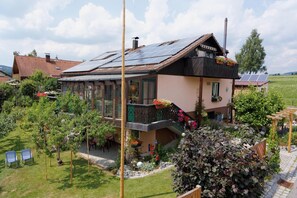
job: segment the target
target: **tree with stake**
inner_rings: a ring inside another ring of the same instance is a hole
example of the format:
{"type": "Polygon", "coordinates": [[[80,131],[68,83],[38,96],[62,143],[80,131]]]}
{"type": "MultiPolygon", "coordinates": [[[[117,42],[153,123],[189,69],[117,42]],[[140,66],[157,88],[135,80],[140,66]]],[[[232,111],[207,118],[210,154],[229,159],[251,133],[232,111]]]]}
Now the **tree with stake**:
{"type": "Polygon", "coordinates": [[[109,135],[113,135],[115,132],[115,127],[111,124],[103,120],[103,119],[99,112],[92,110],[93,111],[88,111],[82,114],[79,119],[78,122],[78,126],[80,127],[81,131],[85,131],[86,133],[87,148],[88,158],[88,173],[89,171],[89,143],[89,139],[96,140],[96,144],[99,146],[103,146],[104,145],[106,141],[106,137],[109,135]]]}
{"type": "Polygon", "coordinates": [[[28,130],[32,131],[32,137],[34,142],[36,146],[36,150],[40,153],[44,153],[45,160],[45,164],[46,180],[47,178],[47,155],[51,155],[50,148],[47,142],[47,134],[49,131],[50,122],[54,119],[55,115],[54,111],[56,106],[55,102],[49,102],[47,98],[40,98],[39,102],[34,103],[30,109],[28,111],[27,118],[23,126],[24,127],[28,130]]]}
{"type": "Polygon", "coordinates": [[[252,73],[263,72],[267,70],[266,66],[262,65],[264,64],[264,60],[266,55],[265,50],[262,44],[263,39],[260,38],[260,34],[258,33],[256,29],[253,29],[250,36],[247,38],[246,43],[241,47],[240,52],[235,55],[237,63],[239,64],[239,72],[242,73],[247,73],[251,74],[252,73]]]}

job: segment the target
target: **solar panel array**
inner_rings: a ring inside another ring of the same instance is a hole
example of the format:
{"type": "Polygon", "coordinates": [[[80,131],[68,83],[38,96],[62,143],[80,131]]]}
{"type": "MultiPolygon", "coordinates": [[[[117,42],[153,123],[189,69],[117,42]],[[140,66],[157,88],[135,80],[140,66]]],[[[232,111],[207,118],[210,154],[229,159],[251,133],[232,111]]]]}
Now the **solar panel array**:
{"type": "Polygon", "coordinates": [[[239,80],[236,80],[240,82],[240,81],[244,82],[242,81],[255,82],[264,82],[268,81],[268,76],[270,75],[266,74],[243,74],[239,80]]]}
{"type": "MultiPolygon", "coordinates": [[[[148,46],[141,47],[135,50],[127,51],[125,55],[125,66],[132,66],[152,64],[156,64],[160,63],[173,56],[188,46],[199,38],[195,37],[196,38],[189,38],[172,41],[161,43],[148,45],[148,46]]],[[[69,69],[63,72],[85,72],[100,68],[120,67],[122,64],[122,59],[121,50],[116,51],[106,52],[90,60],[73,67],[69,69]]]]}

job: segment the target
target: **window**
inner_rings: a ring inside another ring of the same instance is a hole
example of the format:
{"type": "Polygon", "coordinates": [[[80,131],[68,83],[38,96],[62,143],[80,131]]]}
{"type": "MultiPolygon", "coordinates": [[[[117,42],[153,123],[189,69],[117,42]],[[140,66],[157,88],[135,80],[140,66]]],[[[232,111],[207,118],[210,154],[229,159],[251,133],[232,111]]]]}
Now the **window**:
{"type": "Polygon", "coordinates": [[[95,88],[94,92],[95,104],[94,104],[96,109],[102,114],[103,114],[102,109],[102,99],[103,97],[102,92],[103,90],[101,85],[96,85],[95,88]]]}
{"type": "Polygon", "coordinates": [[[107,117],[112,117],[113,111],[113,86],[111,85],[105,85],[104,102],[104,116],[107,117]]]}
{"type": "Polygon", "coordinates": [[[116,110],[115,114],[116,118],[121,118],[121,86],[119,83],[117,86],[116,84],[115,90],[116,88],[115,92],[116,108],[115,106],[116,110]]]}
{"type": "Polygon", "coordinates": [[[221,98],[219,94],[220,84],[219,82],[212,82],[212,96],[211,100],[214,102],[219,101],[221,101],[221,98]]]}
{"type": "Polygon", "coordinates": [[[143,104],[152,104],[154,99],[156,98],[156,83],[155,79],[144,79],[143,82],[143,104]]]}

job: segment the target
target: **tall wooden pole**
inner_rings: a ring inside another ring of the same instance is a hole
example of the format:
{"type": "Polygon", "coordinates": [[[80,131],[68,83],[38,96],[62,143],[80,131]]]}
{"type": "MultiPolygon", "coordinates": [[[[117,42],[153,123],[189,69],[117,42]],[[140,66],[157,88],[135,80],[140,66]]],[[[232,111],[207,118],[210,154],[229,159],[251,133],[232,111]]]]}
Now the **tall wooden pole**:
{"type": "Polygon", "coordinates": [[[88,129],[86,129],[87,141],[87,153],[88,167],[88,174],[89,172],[90,161],[89,158],[89,149],[90,151],[89,144],[89,140],[88,133],[88,129]]]}
{"type": "Polygon", "coordinates": [[[289,117],[289,132],[288,145],[288,149],[287,147],[289,154],[291,151],[291,146],[292,132],[292,126],[293,118],[293,114],[294,113],[290,112],[289,117]]]}
{"type": "Polygon", "coordinates": [[[120,176],[120,197],[123,198],[124,198],[124,160],[125,136],[126,108],[125,88],[125,0],[123,0],[123,16],[122,21],[123,19],[122,30],[122,63],[121,74],[122,72],[121,81],[121,108],[122,106],[121,115],[121,162],[120,171],[121,169],[120,176]]]}

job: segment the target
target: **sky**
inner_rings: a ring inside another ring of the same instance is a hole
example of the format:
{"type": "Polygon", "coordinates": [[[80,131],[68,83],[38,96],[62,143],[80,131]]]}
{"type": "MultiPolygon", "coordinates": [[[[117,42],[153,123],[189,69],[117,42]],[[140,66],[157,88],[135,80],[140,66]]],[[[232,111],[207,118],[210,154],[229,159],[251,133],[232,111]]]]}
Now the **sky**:
{"type": "MultiPolygon", "coordinates": [[[[297,18],[297,0],[292,0],[161,0],[126,0],[126,47],[132,47],[132,37],[139,36],[139,45],[145,45],[172,40],[203,35],[212,32],[219,42],[223,46],[224,24],[224,19],[228,17],[228,25],[227,48],[229,52],[229,57],[234,59],[235,53],[239,53],[242,46],[253,29],[257,29],[266,52],[265,64],[270,74],[297,71],[297,30],[296,26],[297,18]]],[[[21,54],[28,54],[35,48],[39,57],[44,57],[47,52],[53,57],[66,60],[88,60],[106,51],[121,49],[122,19],[122,0],[0,0],[0,65],[13,66],[13,52],[17,50],[21,54]]]]}

